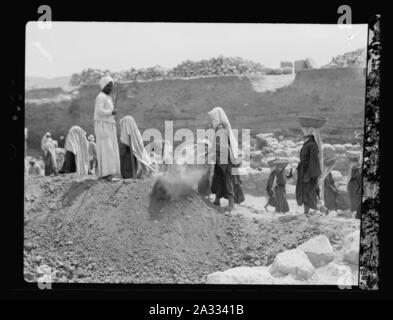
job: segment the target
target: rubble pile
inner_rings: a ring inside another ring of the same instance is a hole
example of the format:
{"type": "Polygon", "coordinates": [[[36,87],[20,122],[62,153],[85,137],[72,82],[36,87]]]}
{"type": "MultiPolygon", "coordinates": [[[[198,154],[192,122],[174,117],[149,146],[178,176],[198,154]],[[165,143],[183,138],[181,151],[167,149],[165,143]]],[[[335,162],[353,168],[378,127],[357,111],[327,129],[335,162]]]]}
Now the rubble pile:
{"type": "Polygon", "coordinates": [[[277,75],[294,73],[290,62],[286,62],[282,64],[281,68],[274,69],[265,67],[260,63],[247,60],[237,57],[229,57],[219,56],[219,57],[197,61],[193,61],[187,60],[170,69],[159,66],[138,69],[132,68],[128,70],[119,72],[112,72],[108,70],[102,70],[90,68],[84,70],[80,73],[73,74],[70,81],[70,86],[75,86],[98,83],[101,77],[105,75],[111,75],[117,81],[141,81],[180,78],[185,78],[209,76],[239,75],[254,74],[277,75]]]}
{"type": "Polygon", "coordinates": [[[358,67],[365,68],[366,66],[367,53],[366,48],[361,48],[356,50],[355,50],[332,58],[331,62],[330,62],[320,68],[339,68],[354,67],[358,67]]]}

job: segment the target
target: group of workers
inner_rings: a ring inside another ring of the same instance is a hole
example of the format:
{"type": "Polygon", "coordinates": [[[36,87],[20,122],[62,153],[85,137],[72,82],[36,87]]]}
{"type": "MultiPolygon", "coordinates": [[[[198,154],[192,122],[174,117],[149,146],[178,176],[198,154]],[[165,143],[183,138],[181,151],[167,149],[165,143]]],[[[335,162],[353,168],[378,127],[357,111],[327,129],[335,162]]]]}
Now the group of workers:
{"type": "MultiPolygon", "coordinates": [[[[117,111],[110,95],[114,87],[114,80],[109,76],[105,76],[99,82],[101,90],[95,100],[94,123],[95,140],[93,135],[87,136],[85,131],[78,126],[74,126],[69,130],[64,143],[64,159],[59,170],[56,150],[57,144],[48,132],[42,139],[41,147],[44,153],[45,175],[76,172],[81,175],[94,173],[101,179],[112,181],[122,178],[140,178],[149,175],[156,169],[144,145],[141,134],[133,117],[128,115],[119,120],[120,134],[120,141],[118,142],[115,118],[117,111]]],[[[307,216],[311,209],[320,210],[320,178],[324,181],[323,188],[326,208],[335,211],[337,203],[337,193],[331,171],[334,165],[335,159],[324,159],[320,156],[322,144],[319,129],[308,127],[303,129],[305,141],[300,153],[300,161],[297,168],[296,199],[299,206],[303,205],[307,216]]],[[[241,185],[241,179],[236,170],[241,164],[242,157],[238,152],[237,141],[228,118],[221,107],[216,107],[208,113],[210,120],[210,125],[215,131],[216,135],[212,145],[215,149],[215,161],[212,180],[208,183],[207,194],[215,194],[214,204],[219,206],[222,198],[227,198],[229,209],[233,208],[234,203],[240,203],[245,200],[241,185]]],[[[270,205],[275,207],[277,212],[289,212],[285,189],[286,179],[292,176],[292,170],[288,176],[284,172],[288,162],[277,159],[271,163],[272,167],[266,190],[269,197],[266,207],[270,205]]],[[[351,208],[360,218],[361,188],[361,169],[359,160],[352,159],[353,163],[350,168],[348,190],[351,200],[351,208]]],[[[203,189],[206,191],[206,180],[203,189]]]]}
{"type": "MultiPolygon", "coordinates": [[[[326,213],[330,211],[336,211],[339,209],[338,196],[338,191],[332,174],[332,170],[336,163],[336,156],[332,153],[322,158],[322,144],[319,129],[310,127],[306,128],[302,128],[305,141],[300,151],[300,160],[297,167],[296,192],[295,190],[297,204],[304,207],[304,214],[309,215],[311,210],[320,210],[326,213]]],[[[284,213],[289,211],[289,206],[286,197],[286,178],[292,177],[292,168],[289,175],[285,175],[285,169],[288,165],[288,161],[281,159],[277,159],[270,162],[271,170],[266,189],[268,198],[265,209],[271,206],[275,207],[275,212],[284,213]]],[[[352,212],[356,212],[355,218],[360,219],[361,213],[362,191],[362,162],[361,155],[355,152],[348,151],[346,155],[349,164],[348,177],[346,185],[350,204],[348,209],[352,212]]],[[[363,137],[358,137],[360,143],[363,137]]]]}

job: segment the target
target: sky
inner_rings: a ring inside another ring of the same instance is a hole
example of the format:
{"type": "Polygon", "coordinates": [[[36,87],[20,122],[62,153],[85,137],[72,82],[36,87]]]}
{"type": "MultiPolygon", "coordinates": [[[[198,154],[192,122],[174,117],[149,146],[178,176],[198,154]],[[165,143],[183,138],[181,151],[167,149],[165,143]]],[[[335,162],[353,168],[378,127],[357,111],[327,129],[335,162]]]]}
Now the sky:
{"type": "Polygon", "coordinates": [[[267,67],[278,68],[281,61],[291,61],[312,57],[319,66],[328,63],[333,56],[367,46],[367,25],[350,25],[351,29],[340,29],[339,25],[297,24],[247,24],[189,23],[146,23],[84,22],[52,22],[50,29],[43,29],[34,21],[26,24],[26,76],[34,76],[51,78],[61,76],[69,76],[74,73],[89,68],[108,69],[113,72],[126,70],[132,67],[143,68],[159,65],[170,68],[186,60],[195,61],[220,56],[239,57],[261,63],[267,67]]]}

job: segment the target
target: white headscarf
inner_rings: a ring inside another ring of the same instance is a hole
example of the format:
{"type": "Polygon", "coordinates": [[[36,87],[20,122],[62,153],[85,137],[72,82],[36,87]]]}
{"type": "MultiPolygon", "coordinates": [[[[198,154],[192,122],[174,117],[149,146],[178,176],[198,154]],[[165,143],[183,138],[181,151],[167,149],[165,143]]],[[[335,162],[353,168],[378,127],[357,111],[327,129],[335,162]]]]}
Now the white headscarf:
{"type": "Polygon", "coordinates": [[[126,116],[121,119],[119,123],[120,127],[120,141],[125,144],[129,146],[132,150],[133,155],[137,158],[137,160],[147,168],[152,171],[154,170],[151,163],[150,159],[146,150],[144,147],[143,140],[141,134],[133,117],[131,116],[126,116]]]}
{"type": "MultiPolygon", "coordinates": [[[[210,117],[218,122],[223,124],[227,132],[228,138],[229,136],[230,146],[230,154],[232,161],[238,162],[239,160],[238,149],[238,143],[236,138],[232,130],[231,125],[224,111],[221,107],[215,107],[208,113],[210,117]]],[[[215,147],[216,142],[214,139],[213,143],[213,147],[215,147]]]]}
{"type": "Polygon", "coordinates": [[[49,151],[51,155],[55,169],[56,168],[57,168],[56,148],[54,141],[50,137],[48,138],[47,138],[43,145],[43,150],[45,153],[46,156],[47,154],[48,150],[49,151]]]}
{"type": "Polygon", "coordinates": [[[46,149],[48,148],[45,148],[45,145],[50,137],[50,132],[47,132],[43,137],[41,141],[41,148],[44,152],[46,156],[46,149]]]}
{"type": "Polygon", "coordinates": [[[72,152],[75,156],[76,168],[78,174],[83,175],[88,174],[89,162],[88,141],[86,137],[86,132],[78,126],[73,126],[69,131],[66,139],[65,146],[65,150],[72,152]]]}
{"type": "Polygon", "coordinates": [[[102,77],[99,83],[101,89],[104,89],[106,85],[110,82],[113,82],[114,84],[114,81],[112,77],[108,76],[104,76],[103,79],[102,77]]]}

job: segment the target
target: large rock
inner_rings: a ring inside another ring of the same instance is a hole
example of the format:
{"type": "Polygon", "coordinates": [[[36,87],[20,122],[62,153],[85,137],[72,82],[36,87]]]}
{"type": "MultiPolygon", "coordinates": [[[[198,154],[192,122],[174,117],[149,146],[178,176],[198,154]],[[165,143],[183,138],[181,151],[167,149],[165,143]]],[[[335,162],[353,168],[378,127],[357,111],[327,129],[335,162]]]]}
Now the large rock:
{"type": "Polygon", "coordinates": [[[309,240],[298,247],[301,250],[306,253],[309,259],[315,268],[318,268],[327,264],[333,260],[334,258],[333,252],[333,248],[330,243],[329,239],[325,235],[321,235],[316,237],[309,240]]]}
{"type": "Polygon", "coordinates": [[[350,266],[343,264],[338,264],[333,261],[328,264],[322,267],[318,268],[315,272],[315,277],[317,280],[318,284],[323,285],[336,285],[340,287],[346,287],[350,285],[356,285],[358,284],[353,282],[353,275],[350,266]]]}
{"type": "Polygon", "coordinates": [[[275,153],[278,157],[289,157],[290,155],[288,151],[284,149],[277,149],[276,148],[275,153]]]}
{"type": "Polygon", "coordinates": [[[359,263],[359,259],[360,237],[360,230],[357,230],[353,232],[344,237],[343,250],[344,254],[343,256],[344,260],[350,263],[355,265],[359,263]]]}
{"type": "Polygon", "coordinates": [[[278,254],[275,258],[270,270],[273,275],[286,275],[291,274],[297,279],[307,279],[313,275],[315,271],[315,269],[306,254],[302,250],[298,249],[294,249],[290,250],[287,250],[278,254]]]}
{"type": "Polygon", "coordinates": [[[207,276],[206,284],[273,284],[273,278],[269,271],[269,267],[237,267],[221,272],[215,272],[207,276]]]}

